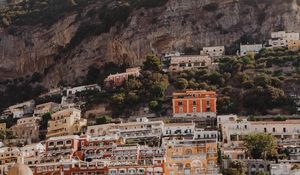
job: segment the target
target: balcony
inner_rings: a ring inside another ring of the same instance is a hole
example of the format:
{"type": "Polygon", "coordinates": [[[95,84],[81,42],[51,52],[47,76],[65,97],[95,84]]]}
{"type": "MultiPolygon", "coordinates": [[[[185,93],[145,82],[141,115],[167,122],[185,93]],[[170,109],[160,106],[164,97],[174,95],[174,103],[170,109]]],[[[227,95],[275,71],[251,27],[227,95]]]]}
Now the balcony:
{"type": "Polygon", "coordinates": [[[206,159],[206,154],[194,154],[192,155],[175,155],[171,157],[173,160],[177,160],[188,159],[200,159],[198,158],[202,159],[206,159]]]}

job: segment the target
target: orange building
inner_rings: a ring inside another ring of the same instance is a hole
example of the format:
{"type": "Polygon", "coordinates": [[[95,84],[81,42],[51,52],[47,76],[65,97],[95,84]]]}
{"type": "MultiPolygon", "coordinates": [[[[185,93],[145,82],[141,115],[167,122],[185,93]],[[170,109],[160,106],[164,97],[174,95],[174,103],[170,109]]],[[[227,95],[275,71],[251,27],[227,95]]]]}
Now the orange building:
{"type": "Polygon", "coordinates": [[[216,102],[217,100],[216,96],[216,92],[212,91],[200,90],[184,90],[186,91],[181,91],[173,93],[173,116],[176,117],[216,117],[216,102]]]}

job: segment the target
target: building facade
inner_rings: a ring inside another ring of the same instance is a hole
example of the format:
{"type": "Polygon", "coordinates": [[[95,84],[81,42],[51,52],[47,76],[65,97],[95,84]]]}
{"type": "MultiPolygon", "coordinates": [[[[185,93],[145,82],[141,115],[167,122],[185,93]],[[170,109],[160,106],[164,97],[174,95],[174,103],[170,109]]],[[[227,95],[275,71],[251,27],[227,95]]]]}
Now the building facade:
{"type": "Polygon", "coordinates": [[[168,68],[169,72],[178,72],[186,70],[189,70],[193,68],[197,69],[200,68],[204,68],[208,67],[212,65],[212,59],[207,55],[183,55],[185,56],[181,56],[171,57],[169,69],[168,68]]]}
{"type": "Polygon", "coordinates": [[[254,44],[250,45],[240,45],[240,54],[241,56],[245,56],[249,54],[255,54],[259,53],[259,52],[263,47],[263,45],[261,44],[254,44]]]}
{"type": "Polygon", "coordinates": [[[75,133],[79,133],[80,132],[82,127],[85,126],[86,126],[87,120],[81,118],[81,111],[77,109],[73,108],[69,108],[57,112],[53,114],[52,113],[51,120],[48,121],[47,135],[48,139],[50,137],[58,136],[71,135],[75,133]]]}
{"type": "Polygon", "coordinates": [[[138,67],[134,67],[136,68],[130,68],[126,69],[126,72],[122,73],[112,74],[107,77],[104,81],[105,81],[105,86],[108,87],[114,87],[123,85],[126,80],[128,80],[129,77],[139,77],[140,75],[140,68],[138,67]]]}
{"type": "Polygon", "coordinates": [[[11,129],[13,133],[13,135],[17,137],[17,139],[24,139],[30,143],[39,141],[39,126],[40,118],[38,117],[28,117],[24,118],[18,119],[17,124],[11,127],[11,129]]]}
{"type": "Polygon", "coordinates": [[[216,102],[217,100],[216,96],[216,92],[211,91],[199,90],[184,90],[186,91],[175,92],[173,93],[173,97],[172,101],[173,105],[173,116],[176,117],[206,117],[210,118],[211,117],[216,117],[216,102]]]}
{"type": "Polygon", "coordinates": [[[210,47],[203,47],[203,51],[202,49],[201,54],[204,54],[209,55],[209,56],[214,58],[223,56],[224,54],[225,56],[225,47],[223,46],[214,46],[210,47]]]}
{"type": "Polygon", "coordinates": [[[59,110],[59,104],[53,102],[50,102],[41,104],[35,106],[34,111],[34,115],[37,116],[41,116],[46,113],[51,113],[55,112],[59,110]]]}
{"type": "Polygon", "coordinates": [[[288,43],[288,49],[291,51],[299,51],[300,49],[300,40],[290,40],[288,43]]]}
{"type": "Polygon", "coordinates": [[[189,175],[204,174],[209,175],[218,174],[217,157],[217,143],[206,143],[208,144],[190,145],[180,145],[168,146],[166,149],[166,162],[165,166],[166,174],[171,175],[189,175]]]}
{"type": "Polygon", "coordinates": [[[285,31],[279,31],[277,32],[272,32],[271,35],[271,39],[269,40],[269,44],[272,48],[281,47],[288,47],[289,40],[290,41],[295,40],[299,40],[299,33],[293,32],[289,33],[285,31]]]}

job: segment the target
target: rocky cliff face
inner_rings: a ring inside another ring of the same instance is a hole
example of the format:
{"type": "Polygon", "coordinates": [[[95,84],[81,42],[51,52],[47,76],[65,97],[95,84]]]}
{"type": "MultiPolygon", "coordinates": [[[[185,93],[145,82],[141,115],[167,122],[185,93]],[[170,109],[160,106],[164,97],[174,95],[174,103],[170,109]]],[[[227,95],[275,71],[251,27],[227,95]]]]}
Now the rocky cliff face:
{"type": "MultiPolygon", "coordinates": [[[[127,2],[119,1],[115,2],[103,0],[92,3],[85,7],[81,13],[74,11],[67,14],[50,27],[45,27],[41,25],[17,27],[17,34],[10,34],[5,28],[0,34],[0,79],[2,80],[19,77],[37,72],[44,74],[44,84],[48,87],[54,87],[62,80],[70,83],[86,74],[89,66],[100,66],[107,62],[121,63],[125,62],[131,65],[140,65],[147,54],[152,53],[159,54],[170,51],[179,50],[184,51],[187,47],[196,50],[204,46],[230,45],[248,33],[256,42],[268,38],[271,31],[283,29],[289,31],[300,31],[300,7],[296,0],[263,0],[256,3],[252,0],[170,0],[163,6],[152,8],[142,8],[131,10],[125,21],[113,23],[108,32],[101,32],[84,36],[74,45],[66,49],[74,39],[83,25],[87,24],[101,24],[102,20],[98,14],[105,9],[112,9],[118,6],[128,6],[127,2]]],[[[93,25],[96,29],[100,25],[93,25]]]]}

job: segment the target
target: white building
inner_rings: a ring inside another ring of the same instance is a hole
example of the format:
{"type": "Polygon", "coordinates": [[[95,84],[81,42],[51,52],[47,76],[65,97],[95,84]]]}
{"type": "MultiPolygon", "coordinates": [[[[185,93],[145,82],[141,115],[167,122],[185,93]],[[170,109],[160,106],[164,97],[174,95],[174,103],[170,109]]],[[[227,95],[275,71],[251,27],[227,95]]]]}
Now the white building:
{"type": "Polygon", "coordinates": [[[153,138],[159,138],[161,137],[164,124],[163,121],[150,121],[146,118],[140,119],[142,118],[138,118],[136,122],[132,122],[116,124],[109,124],[90,126],[87,127],[87,134],[93,136],[109,135],[113,135],[115,134],[125,139],[125,141],[131,140],[129,141],[133,142],[153,138]]]}
{"type": "Polygon", "coordinates": [[[170,124],[165,124],[163,130],[163,135],[164,137],[171,136],[182,135],[180,136],[190,135],[194,135],[195,128],[195,124],[193,123],[168,123],[170,124]]]}
{"type": "Polygon", "coordinates": [[[0,148],[0,165],[2,165],[8,163],[16,163],[18,158],[20,155],[20,150],[16,147],[4,147],[0,148]]]}
{"type": "Polygon", "coordinates": [[[34,100],[29,100],[31,101],[28,101],[18,104],[8,107],[3,113],[2,116],[2,118],[6,118],[11,115],[14,117],[12,118],[20,118],[27,114],[32,114],[34,110],[34,106],[35,104],[34,100]]]}
{"type": "Polygon", "coordinates": [[[202,49],[201,54],[205,54],[215,58],[216,57],[220,57],[224,55],[225,55],[225,47],[223,46],[213,46],[211,47],[203,47],[203,51],[202,49]]]}
{"type": "Polygon", "coordinates": [[[101,87],[99,85],[95,84],[90,84],[92,85],[85,85],[76,87],[70,88],[66,90],[67,92],[66,94],[67,96],[74,95],[78,92],[81,92],[90,90],[94,90],[101,91],[101,87]]]}
{"type": "Polygon", "coordinates": [[[263,45],[262,44],[258,44],[244,45],[241,44],[240,47],[240,54],[241,56],[245,56],[252,53],[256,54],[260,52],[259,51],[263,48],[263,45]]]}
{"type": "Polygon", "coordinates": [[[271,164],[270,167],[270,175],[300,175],[300,169],[296,168],[292,169],[293,165],[289,163],[282,163],[278,164],[271,164]]]}
{"type": "Polygon", "coordinates": [[[35,143],[37,144],[25,145],[25,146],[20,148],[21,153],[24,157],[24,164],[29,165],[41,163],[40,162],[45,152],[45,146],[40,143],[35,143]]]}
{"type": "Polygon", "coordinates": [[[284,31],[279,31],[277,32],[272,32],[271,35],[271,39],[269,40],[269,44],[272,48],[281,47],[286,47],[288,46],[288,42],[292,40],[299,40],[299,33],[294,32],[288,33],[284,31]]]}
{"type": "Polygon", "coordinates": [[[288,141],[298,139],[300,139],[300,120],[273,121],[247,121],[247,119],[238,119],[237,117],[223,123],[221,123],[222,138],[225,148],[226,146],[233,147],[239,147],[242,142],[242,138],[246,135],[253,133],[269,133],[271,134],[275,137],[279,139],[278,141],[284,141],[282,140],[288,141]]]}
{"type": "Polygon", "coordinates": [[[167,69],[171,72],[178,72],[191,69],[194,68],[203,68],[208,67],[212,65],[212,59],[207,55],[186,55],[182,56],[179,56],[171,57],[169,69],[167,69]]]}

